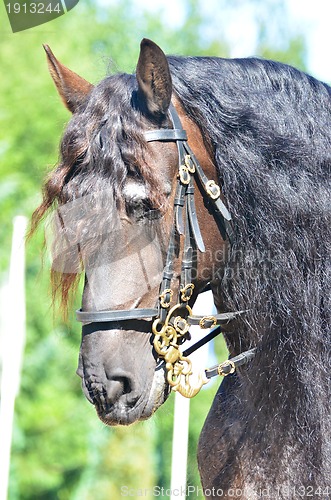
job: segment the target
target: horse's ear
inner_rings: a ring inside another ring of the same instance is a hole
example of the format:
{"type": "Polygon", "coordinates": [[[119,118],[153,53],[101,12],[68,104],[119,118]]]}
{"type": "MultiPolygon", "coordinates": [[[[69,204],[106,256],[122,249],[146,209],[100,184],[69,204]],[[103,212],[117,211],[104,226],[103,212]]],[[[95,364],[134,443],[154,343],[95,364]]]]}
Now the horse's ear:
{"type": "Polygon", "coordinates": [[[48,45],[43,45],[47,56],[48,66],[51,75],[58,91],[65,105],[72,113],[75,112],[78,107],[85,102],[87,96],[93,88],[93,85],[88,82],[83,78],[60,63],[56,58],[48,45]]]}
{"type": "Polygon", "coordinates": [[[171,76],[167,59],[162,50],[153,42],[144,38],[141,42],[139,59],[137,66],[136,73],[139,89],[139,94],[144,100],[148,110],[153,116],[158,116],[166,113],[169,107],[172,93],[172,83],[171,76]]]}

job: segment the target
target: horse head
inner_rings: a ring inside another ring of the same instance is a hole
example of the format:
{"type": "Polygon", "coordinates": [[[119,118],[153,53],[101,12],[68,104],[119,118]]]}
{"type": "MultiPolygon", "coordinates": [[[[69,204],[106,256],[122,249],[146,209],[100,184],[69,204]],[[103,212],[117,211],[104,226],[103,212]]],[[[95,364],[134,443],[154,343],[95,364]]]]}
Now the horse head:
{"type": "MultiPolygon", "coordinates": [[[[129,424],[137,420],[148,418],[167,398],[170,387],[179,383],[173,369],[169,375],[169,363],[175,368],[190,361],[184,360],[179,347],[188,335],[189,320],[192,316],[191,307],[200,291],[208,285],[217,286],[224,266],[231,217],[222,201],[221,189],[213,179],[216,175],[211,145],[193,120],[186,115],[174,90],[167,58],[157,45],[145,39],[142,43],[135,75],[118,75],[107,77],[95,87],[61,64],[49,48],[45,46],[50,71],[58,91],[68,109],[74,113],[61,142],[61,161],[56,174],[48,185],[48,192],[56,186],[58,233],[55,243],[58,267],[64,288],[81,264],[86,275],[81,308],[77,315],[84,325],[77,373],[82,379],[83,391],[89,401],[95,405],[99,416],[106,424],[129,424]],[[70,259],[64,247],[71,252],[70,259]]],[[[217,322],[214,318],[206,322],[208,326],[217,322]]]]}

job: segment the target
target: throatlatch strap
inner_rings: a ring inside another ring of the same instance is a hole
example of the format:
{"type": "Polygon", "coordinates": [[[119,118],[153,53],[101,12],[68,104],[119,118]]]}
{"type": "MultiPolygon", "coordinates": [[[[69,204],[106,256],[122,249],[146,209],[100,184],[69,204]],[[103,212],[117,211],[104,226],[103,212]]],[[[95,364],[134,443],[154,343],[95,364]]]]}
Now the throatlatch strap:
{"type": "Polygon", "coordinates": [[[229,359],[222,363],[214,366],[211,368],[205,370],[206,377],[209,379],[213,377],[218,375],[222,376],[226,376],[235,372],[238,367],[246,364],[255,357],[257,348],[252,349],[244,352],[234,357],[229,359]]]}

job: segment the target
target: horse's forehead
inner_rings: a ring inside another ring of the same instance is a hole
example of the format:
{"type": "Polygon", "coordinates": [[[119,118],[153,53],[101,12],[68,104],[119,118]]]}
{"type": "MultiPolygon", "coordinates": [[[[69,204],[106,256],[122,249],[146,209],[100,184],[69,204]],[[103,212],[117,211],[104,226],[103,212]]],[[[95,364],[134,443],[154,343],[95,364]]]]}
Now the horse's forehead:
{"type": "Polygon", "coordinates": [[[109,104],[112,108],[117,110],[119,114],[124,106],[125,107],[132,108],[133,97],[136,93],[136,86],[135,79],[127,78],[129,75],[113,75],[105,78],[98,84],[96,85],[94,90],[90,95],[90,101],[96,105],[103,101],[104,104],[109,104]]]}

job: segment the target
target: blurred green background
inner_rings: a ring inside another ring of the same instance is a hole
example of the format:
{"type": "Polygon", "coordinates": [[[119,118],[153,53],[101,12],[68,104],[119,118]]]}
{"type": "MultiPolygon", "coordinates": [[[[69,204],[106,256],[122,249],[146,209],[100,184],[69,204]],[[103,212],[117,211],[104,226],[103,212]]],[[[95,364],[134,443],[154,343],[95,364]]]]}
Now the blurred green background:
{"type": "MultiPolygon", "coordinates": [[[[284,61],[305,69],[305,41],[302,33],[284,29],[284,2],[271,0],[245,0],[229,2],[222,0],[216,1],[217,14],[204,14],[204,0],[180,0],[173,8],[173,20],[163,15],[162,10],[150,12],[135,2],[121,0],[100,3],[81,0],[77,7],[65,15],[47,24],[13,35],[2,3],[0,7],[1,24],[0,77],[0,284],[4,280],[8,268],[13,216],[21,214],[29,217],[40,200],[40,189],[43,177],[57,163],[59,139],[70,116],[62,105],[48,74],[42,43],[48,43],[58,58],[66,65],[94,83],[110,72],[135,70],[141,37],[153,38],[167,53],[187,55],[214,55],[226,57],[229,53],[229,41],[224,34],[228,15],[235,15],[235,9],[248,3],[255,13],[257,28],[257,41],[255,54],[284,61]],[[181,22],[177,20],[176,11],[180,7],[182,13],[181,22]],[[272,15],[272,36],[269,28],[272,15]]],[[[97,418],[94,410],[81,393],[79,378],[75,375],[80,339],[80,328],[71,316],[67,325],[61,322],[51,308],[47,258],[42,266],[43,232],[41,228],[27,247],[27,337],[20,393],[16,403],[12,453],[9,499],[114,500],[121,498],[121,486],[150,489],[155,485],[169,489],[170,479],[173,397],[148,421],[125,428],[106,428],[97,418]]],[[[188,483],[195,486],[199,484],[196,460],[196,450],[199,433],[217,388],[217,383],[199,394],[191,403],[188,483]]],[[[219,358],[227,356],[223,345],[219,340],[215,347],[219,358]]]]}

